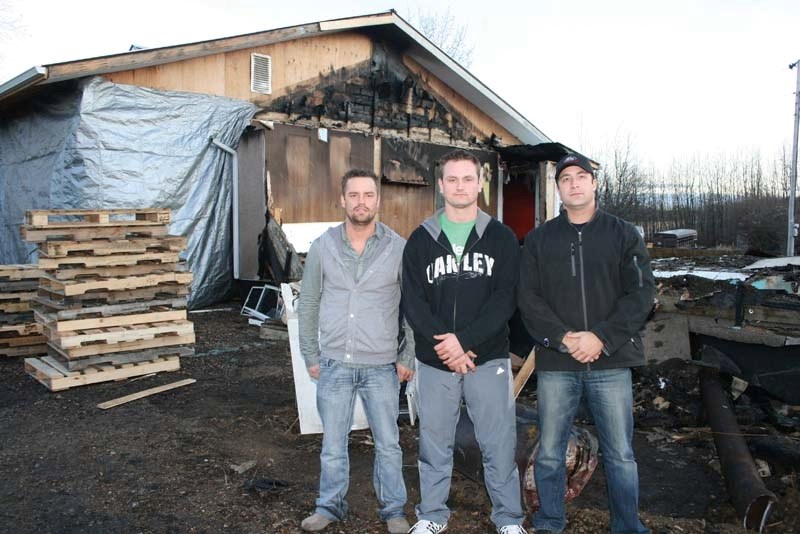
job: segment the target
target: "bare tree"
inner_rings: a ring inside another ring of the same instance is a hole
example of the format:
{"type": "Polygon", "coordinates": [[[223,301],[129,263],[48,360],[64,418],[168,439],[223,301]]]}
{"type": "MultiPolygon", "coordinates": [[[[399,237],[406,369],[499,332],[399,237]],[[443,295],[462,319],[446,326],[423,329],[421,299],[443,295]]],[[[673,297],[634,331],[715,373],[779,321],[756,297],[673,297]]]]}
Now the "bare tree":
{"type": "Polygon", "coordinates": [[[600,184],[598,195],[602,206],[607,210],[636,224],[642,225],[650,237],[654,232],[678,228],[692,228],[698,230],[698,244],[706,246],[726,245],[771,254],[779,254],[785,244],[783,230],[786,221],[785,206],[788,196],[786,151],[777,155],[770,166],[758,151],[697,156],[672,163],[671,167],[659,171],[645,169],[639,163],[629,140],[616,140],[615,144],[599,155],[598,160],[608,162],[598,173],[600,184]]]}
{"type": "Polygon", "coordinates": [[[441,12],[428,7],[423,8],[418,5],[413,11],[410,10],[409,22],[426,37],[440,48],[452,58],[463,66],[467,67],[471,66],[474,46],[468,38],[467,27],[459,22],[448,7],[441,12]]]}

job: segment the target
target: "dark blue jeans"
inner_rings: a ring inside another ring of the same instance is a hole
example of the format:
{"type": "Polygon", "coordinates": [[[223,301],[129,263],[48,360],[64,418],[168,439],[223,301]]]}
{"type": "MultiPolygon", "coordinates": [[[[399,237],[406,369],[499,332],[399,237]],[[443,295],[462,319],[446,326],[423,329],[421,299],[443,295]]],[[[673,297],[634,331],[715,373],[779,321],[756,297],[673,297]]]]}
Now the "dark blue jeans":
{"type": "Polygon", "coordinates": [[[537,371],[537,392],[540,435],[540,446],[535,462],[534,475],[541,506],[533,518],[534,528],[561,532],[566,525],[564,501],[566,486],[565,456],[571,427],[583,395],[595,421],[606,476],[612,533],[646,533],[650,531],[641,523],[638,514],[638,471],[632,448],[633,423],[631,371],[626,369],[580,371],[537,371]]]}

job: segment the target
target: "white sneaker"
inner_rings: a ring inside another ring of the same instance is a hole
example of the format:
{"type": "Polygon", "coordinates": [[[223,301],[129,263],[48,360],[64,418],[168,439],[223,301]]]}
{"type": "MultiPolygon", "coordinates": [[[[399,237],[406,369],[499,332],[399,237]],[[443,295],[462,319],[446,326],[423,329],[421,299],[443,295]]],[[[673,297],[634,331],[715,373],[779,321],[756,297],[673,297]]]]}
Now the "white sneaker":
{"type": "Polygon", "coordinates": [[[527,532],[522,526],[518,525],[507,525],[498,528],[497,530],[498,534],[527,534],[527,532]]]}
{"type": "Polygon", "coordinates": [[[426,520],[420,520],[409,530],[408,534],[438,534],[443,532],[447,530],[447,524],[440,524],[436,523],[426,520]]]}

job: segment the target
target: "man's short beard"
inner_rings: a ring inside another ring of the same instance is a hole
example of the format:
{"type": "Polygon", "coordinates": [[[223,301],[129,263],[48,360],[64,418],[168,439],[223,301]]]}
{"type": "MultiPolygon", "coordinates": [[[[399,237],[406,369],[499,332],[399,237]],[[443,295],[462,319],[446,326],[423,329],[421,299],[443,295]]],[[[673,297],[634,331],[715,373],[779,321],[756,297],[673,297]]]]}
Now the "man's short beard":
{"type": "Polygon", "coordinates": [[[357,220],[349,214],[346,214],[347,219],[351,224],[359,226],[366,226],[370,224],[375,220],[376,214],[370,211],[366,220],[357,220]]]}

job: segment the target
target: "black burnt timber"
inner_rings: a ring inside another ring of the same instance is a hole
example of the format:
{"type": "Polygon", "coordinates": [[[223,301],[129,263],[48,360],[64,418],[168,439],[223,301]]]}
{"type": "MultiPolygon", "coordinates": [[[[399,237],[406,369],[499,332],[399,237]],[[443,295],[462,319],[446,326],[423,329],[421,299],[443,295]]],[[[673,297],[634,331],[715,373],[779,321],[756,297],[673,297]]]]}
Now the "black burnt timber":
{"type": "MultiPolygon", "coordinates": [[[[714,440],[727,490],[732,503],[745,528],[762,532],[765,526],[773,505],[777,500],[776,496],[766,488],[761,479],[746,442],[740,431],[732,406],[731,400],[724,391],[720,382],[718,370],[705,366],[700,373],[700,383],[706,415],[713,433],[714,440]]],[[[702,352],[718,352],[712,347],[703,347],[702,352]]]]}

